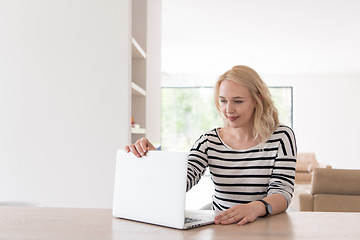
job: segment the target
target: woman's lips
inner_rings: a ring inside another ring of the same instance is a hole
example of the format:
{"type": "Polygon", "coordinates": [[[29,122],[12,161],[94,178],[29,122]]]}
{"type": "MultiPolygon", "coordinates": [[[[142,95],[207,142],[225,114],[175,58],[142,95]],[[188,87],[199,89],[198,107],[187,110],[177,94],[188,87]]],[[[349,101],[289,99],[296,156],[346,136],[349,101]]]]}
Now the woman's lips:
{"type": "Polygon", "coordinates": [[[240,117],[238,116],[232,116],[230,117],[227,118],[231,121],[234,121],[238,119],[240,117]]]}

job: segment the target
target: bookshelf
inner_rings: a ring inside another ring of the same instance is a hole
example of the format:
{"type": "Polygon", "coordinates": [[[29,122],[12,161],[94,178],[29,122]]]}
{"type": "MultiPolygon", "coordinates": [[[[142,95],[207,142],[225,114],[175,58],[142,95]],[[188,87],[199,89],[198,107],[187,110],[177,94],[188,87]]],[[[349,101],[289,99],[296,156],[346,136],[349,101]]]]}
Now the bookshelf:
{"type": "Polygon", "coordinates": [[[147,0],[132,0],[132,22],[131,45],[132,45],[131,58],[131,115],[134,122],[131,127],[131,144],[142,137],[146,136],[146,111],[147,89],[147,0]]]}

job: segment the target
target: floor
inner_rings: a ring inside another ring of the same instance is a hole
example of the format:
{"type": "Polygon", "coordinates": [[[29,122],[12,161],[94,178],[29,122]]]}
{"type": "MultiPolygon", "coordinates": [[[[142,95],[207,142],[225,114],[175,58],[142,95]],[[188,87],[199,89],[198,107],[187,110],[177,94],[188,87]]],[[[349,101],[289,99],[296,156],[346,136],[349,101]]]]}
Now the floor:
{"type": "Polygon", "coordinates": [[[302,183],[296,183],[294,192],[292,202],[289,207],[290,208],[295,211],[300,211],[299,196],[299,194],[306,192],[310,192],[311,186],[310,184],[302,183]]]}

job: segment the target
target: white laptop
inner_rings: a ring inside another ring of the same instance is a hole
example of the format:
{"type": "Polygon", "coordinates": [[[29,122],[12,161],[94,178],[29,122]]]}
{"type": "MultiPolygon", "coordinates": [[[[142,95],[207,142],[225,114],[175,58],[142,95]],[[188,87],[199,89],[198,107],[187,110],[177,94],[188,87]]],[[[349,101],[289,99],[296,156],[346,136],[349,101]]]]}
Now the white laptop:
{"type": "Polygon", "coordinates": [[[214,212],[205,210],[185,211],[186,177],[187,179],[187,160],[188,154],[183,152],[149,151],[144,157],[140,158],[135,157],[132,153],[127,153],[122,150],[118,150],[117,154],[113,208],[113,216],[126,219],[180,229],[187,229],[214,223],[214,212]]]}

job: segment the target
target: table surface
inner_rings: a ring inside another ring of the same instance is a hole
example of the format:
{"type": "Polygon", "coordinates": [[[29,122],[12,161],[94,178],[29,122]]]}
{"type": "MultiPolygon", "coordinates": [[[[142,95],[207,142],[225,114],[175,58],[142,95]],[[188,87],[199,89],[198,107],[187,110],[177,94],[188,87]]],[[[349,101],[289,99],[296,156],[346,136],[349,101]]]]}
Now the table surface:
{"type": "Polygon", "coordinates": [[[243,226],[231,225],[222,226],[216,225],[210,225],[188,230],[180,230],[131,221],[113,218],[110,209],[89,209],[67,208],[47,208],[25,207],[0,207],[0,239],[12,240],[17,239],[54,239],[84,239],[88,240],[95,239],[154,239],[158,240],[165,239],[169,240],[186,239],[210,239],[214,240],[221,239],[227,240],[236,239],[274,239],[278,240],[287,239],[355,239],[360,240],[360,213],[326,213],[304,212],[288,212],[265,218],[261,218],[254,222],[243,226]]]}

